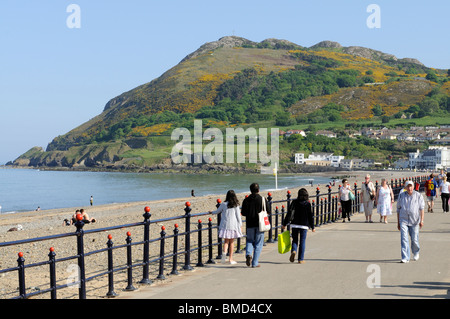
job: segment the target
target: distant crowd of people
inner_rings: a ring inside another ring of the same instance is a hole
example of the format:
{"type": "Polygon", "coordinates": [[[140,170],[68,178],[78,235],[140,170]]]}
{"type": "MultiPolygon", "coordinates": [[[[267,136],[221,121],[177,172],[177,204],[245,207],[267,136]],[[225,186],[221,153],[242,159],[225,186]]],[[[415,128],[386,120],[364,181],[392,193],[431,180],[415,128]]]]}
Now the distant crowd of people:
{"type": "MultiPolygon", "coordinates": [[[[259,214],[267,204],[267,200],[259,194],[259,187],[258,183],[251,183],[250,188],[251,194],[244,199],[241,207],[234,191],[230,190],[226,193],[226,198],[215,211],[209,213],[221,214],[221,220],[219,226],[219,237],[224,239],[222,261],[224,262],[227,254],[229,264],[237,264],[233,257],[234,239],[243,237],[242,222],[241,216],[246,216],[246,239],[245,258],[247,267],[260,267],[259,260],[264,241],[264,231],[260,230],[259,214]]],[[[401,262],[406,264],[411,258],[411,253],[414,260],[418,260],[420,248],[419,241],[419,231],[424,224],[425,201],[416,184],[408,179],[399,193],[396,206],[397,216],[397,227],[400,232],[401,262]]],[[[289,261],[293,262],[297,259],[298,263],[304,263],[307,233],[309,229],[315,233],[314,221],[308,192],[304,187],[298,190],[298,197],[291,202],[286,215],[282,222],[282,232],[289,225],[292,241],[289,261]]],[[[372,213],[375,206],[381,223],[388,223],[387,218],[393,214],[394,192],[385,178],[381,179],[381,183],[377,188],[370,179],[371,175],[367,174],[361,188],[360,195],[361,208],[365,215],[365,223],[372,223],[372,213]]],[[[425,185],[426,195],[429,213],[433,213],[434,200],[438,195],[438,190],[442,199],[442,208],[444,213],[449,212],[450,183],[448,181],[448,175],[443,170],[438,174],[431,174],[425,185]]],[[[351,205],[356,196],[353,192],[347,179],[343,179],[342,184],[339,188],[340,209],[343,222],[350,221],[351,205]]]]}

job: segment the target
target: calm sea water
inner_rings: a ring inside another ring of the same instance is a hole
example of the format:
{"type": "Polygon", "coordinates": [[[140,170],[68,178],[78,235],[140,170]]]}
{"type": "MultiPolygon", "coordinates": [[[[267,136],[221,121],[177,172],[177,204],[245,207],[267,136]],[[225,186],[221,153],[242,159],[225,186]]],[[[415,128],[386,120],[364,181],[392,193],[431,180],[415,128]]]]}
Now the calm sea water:
{"type": "MultiPolygon", "coordinates": [[[[259,182],[261,190],[275,190],[275,177],[271,175],[263,175],[259,174],[251,175],[220,175],[149,173],[88,172],[50,171],[43,171],[28,169],[14,169],[0,168],[0,199],[1,213],[20,212],[34,210],[38,207],[45,209],[88,206],[92,195],[94,199],[94,205],[177,198],[190,196],[193,188],[196,196],[210,195],[215,194],[223,196],[228,189],[233,189],[237,192],[248,192],[250,183],[259,182]]],[[[308,184],[310,177],[303,175],[278,175],[278,189],[290,188],[308,184]]],[[[314,177],[314,184],[328,183],[331,179],[322,177],[314,177]]]]}

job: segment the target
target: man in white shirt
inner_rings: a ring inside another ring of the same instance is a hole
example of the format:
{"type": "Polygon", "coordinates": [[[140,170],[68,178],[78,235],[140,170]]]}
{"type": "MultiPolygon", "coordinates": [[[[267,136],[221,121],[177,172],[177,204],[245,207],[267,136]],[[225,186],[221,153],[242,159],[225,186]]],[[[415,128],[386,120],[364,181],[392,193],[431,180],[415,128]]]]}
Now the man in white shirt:
{"type": "Polygon", "coordinates": [[[410,259],[410,254],[412,250],[414,260],[418,260],[420,247],[419,244],[419,229],[423,228],[425,202],[422,195],[418,192],[414,190],[414,183],[408,180],[405,184],[406,191],[399,194],[397,205],[398,228],[401,233],[401,263],[407,263],[410,259]],[[409,235],[411,238],[411,250],[409,244],[409,235]]]}

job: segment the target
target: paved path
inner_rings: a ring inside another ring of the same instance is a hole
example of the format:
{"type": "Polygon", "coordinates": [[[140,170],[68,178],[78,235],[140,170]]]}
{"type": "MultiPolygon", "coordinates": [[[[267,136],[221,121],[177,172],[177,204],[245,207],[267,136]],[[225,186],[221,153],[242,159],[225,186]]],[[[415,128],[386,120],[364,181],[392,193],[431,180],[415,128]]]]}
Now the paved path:
{"type": "Polygon", "coordinates": [[[135,292],[121,292],[118,298],[145,299],[245,299],[335,298],[371,299],[378,298],[450,298],[450,214],[442,213],[440,198],[433,213],[425,213],[424,226],[420,233],[420,260],[404,264],[400,263],[400,233],[397,229],[397,217],[395,213],[388,218],[389,224],[380,223],[378,214],[374,211],[374,223],[365,223],[364,213],[353,215],[351,222],[327,224],[317,228],[315,234],[309,231],[306,244],[305,264],[292,263],[288,261],[289,253],[281,255],[277,250],[277,244],[268,244],[264,247],[260,260],[261,268],[248,268],[245,263],[245,253],[236,255],[237,265],[218,264],[197,267],[192,271],[180,271],[181,275],[173,276],[164,281],[156,282],[149,286],[142,286],[135,292]],[[379,287],[372,287],[378,283],[379,287]]]}

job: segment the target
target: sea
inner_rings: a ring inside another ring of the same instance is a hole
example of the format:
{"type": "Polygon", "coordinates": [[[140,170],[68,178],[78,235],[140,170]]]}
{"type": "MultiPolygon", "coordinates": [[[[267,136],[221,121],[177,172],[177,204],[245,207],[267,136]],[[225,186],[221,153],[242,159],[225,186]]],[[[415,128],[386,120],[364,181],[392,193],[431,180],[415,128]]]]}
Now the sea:
{"type": "Polygon", "coordinates": [[[224,196],[228,190],[232,189],[236,192],[249,192],[249,185],[254,182],[259,183],[261,191],[269,191],[277,189],[287,189],[304,185],[329,183],[331,178],[296,174],[288,175],[280,174],[276,177],[272,174],[196,174],[164,173],[139,173],[105,172],[53,171],[34,169],[13,169],[5,167],[0,167],[0,214],[7,214],[38,210],[38,206],[42,210],[89,206],[91,195],[95,205],[157,200],[190,197],[193,189],[195,196],[213,195],[224,196]]]}

